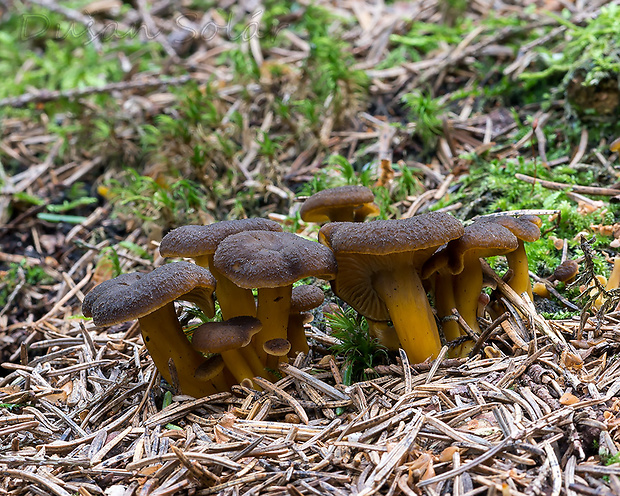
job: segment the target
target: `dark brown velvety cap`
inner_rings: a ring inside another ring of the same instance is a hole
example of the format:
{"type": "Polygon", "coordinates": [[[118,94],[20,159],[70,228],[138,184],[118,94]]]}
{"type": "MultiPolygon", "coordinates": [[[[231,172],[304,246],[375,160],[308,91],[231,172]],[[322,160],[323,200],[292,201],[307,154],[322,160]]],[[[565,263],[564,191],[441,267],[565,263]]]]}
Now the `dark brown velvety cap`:
{"type": "Polygon", "coordinates": [[[214,378],[222,372],[224,368],[224,361],[220,355],[215,355],[205,360],[194,372],[194,377],[198,380],[202,381],[206,381],[210,380],[214,378]]]}
{"type": "MultiPolygon", "coordinates": [[[[371,204],[374,200],[374,195],[369,188],[362,186],[343,186],[322,190],[309,197],[303,204],[300,210],[301,219],[307,222],[325,222],[330,220],[329,215],[330,210],[338,208],[346,208],[350,209],[361,208],[365,204],[371,204]]],[[[373,208],[369,208],[365,215],[375,215],[379,212],[373,208]]]]}
{"type": "Polygon", "coordinates": [[[243,288],[271,288],[289,285],[302,278],[313,276],[326,279],[334,278],[337,270],[334,256],[331,250],[314,241],[310,241],[291,233],[262,231],[246,231],[228,237],[219,244],[214,256],[214,266],[235,284],[243,288]]]}
{"type": "Polygon", "coordinates": [[[323,290],[316,286],[312,285],[302,285],[293,288],[292,292],[290,312],[304,312],[315,308],[322,304],[324,300],[324,294],[323,290]]]}
{"type": "Polygon", "coordinates": [[[433,212],[405,219],[395,220],[381,220],[365,223],[358,223],[348,222],[328,224],[321,229],[323,240],[336,252],[340,252],[379,255],[394,253],[410,252],[430,248],[435,248],[462,235],[464,231],[462,223],[449,214],[440,212],[433,212]]]}
{"type": "Polygon", "coordinates": [[[196,328],[193,335],[192,342],[192,346],[197,350],[206,353],[219,353],[247,346],[251,341],[252,337],[262,329],[262,324],[257,318],[249,316],[241,316],[232,318],[222,322],[208,322],[196,328]]]}
{"type": "Polygon", "coordinates": [[[451,273],[458,274],[463,270],[466,256],[473,256],[481,258],[505,254],[518,249],[518,241],[515,235],[503,225],[491,222],[476,222],[466,227],[463,236],[457,239],[450,241],[447,246],[449,261],[448,265],[451,273]]]}
{"type": "Polygon", "coordinates": [[[570,280],[576,276],[579,271],[579,267],[578,263],[574,260],[564,260],[555,270],[553,274],[549,279],[552,280],[557,280],[562,282],[566,282],[570,280]]]}
{"type": "Polygon", "coordinates": [[[94,287],[91,291],[86,294],[82,303],[82,312],[85,317],[92,317],[92,307],[94,303],[100,296],[103,298],[108,298],[107,293],[111,290],[112,294],[118,291],[119,288],[132,285],[146,274],[134,272],[135,273],[130,273],[122,274],[113,279],[105,281],[94,287]]]}
{"type": "Polygon", "coordinates": [[[402,265],[407,265],[413,270],[419,269],[438,247],[451,240],[460,237],[464,232],[463,225],[456,219],[447,213],[430,213],[399,220],[376,221],[365,223],[334,223],[325,225],[319,235],[319,239],[332,248],[336,256],[338,267],[338,276],[332,283],[333,291],[363,315],[374,320],[389,320],[388,309],[373,288],[373,278],[376,272],[388,272],[394,270],[410,270],[402,265]]]}
{"type": "Polygon", "coordinates": [[[491,222],[499,224],[510,230],[516,237],[526,242],[532,242],[538,240],[540,237],[540,228],[541,222],[540,217],[529,215],[518,217],[503,215],[501,216],[491,216],[478,219],[477,222],[491,222]]]}
{"type": "Polygon", "coordinates": [[[281,338],[278,338],[266,341],[263,345],[263,350],[266,354],[274,356],[286,356],[289,352],[291,348],[291,343],[287,339],[281,338]]]}
{"type": "Polygon", "coordinates": [[[261,218],[251,218],[219,222],[208,225],[189,225],[180,227],[171,231],[163,238],[159,248],[161,255],[165,257],[192,257],[213,254],[221,241],[230,235],[245,231],[253,230],[282,231],[282,227],[277,222],[261,218]]]}
{"type": "Polygon", "coordinates": [[[201,288],[211,295],[215,288],[215,279],[207,269],[188,262],[178,262],[161,266],[149,273],[141,274],[139,278],[119,277],[109,281],[104,289],[97,292],[94,297],[87,302],[87,308],[92,315],[94,323],[99,326],[110,325],[135,319],[147,315],[169,303],[201,288]]]}

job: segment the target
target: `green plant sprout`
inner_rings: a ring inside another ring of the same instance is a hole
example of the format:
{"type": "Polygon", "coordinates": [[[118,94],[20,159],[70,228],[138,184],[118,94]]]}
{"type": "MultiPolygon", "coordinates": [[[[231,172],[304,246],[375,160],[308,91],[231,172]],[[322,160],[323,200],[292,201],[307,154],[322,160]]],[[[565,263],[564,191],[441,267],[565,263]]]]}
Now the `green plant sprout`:
{"type": "Polygon", "coordinates": [[[402,100],[408,112],[409,120],[415,124],[414,134],[418,136],[426,147],[430,148],[434,147],[442,128],[442,122],[441,117],[445,111],[445,107],[438,98],[433,98],[427,93],[419,90],[415,90],[402,96],[402,100]]]}
{"type": "Polygon", "coordinates": [[[332,331],[332,335],[342,342],[331,347],[335,354],[344,358],[345,364],[342,380],[345,385],[350,385],[356,381],[369,379],[368,371],[387,358],[387,351],[376,339],[370,336],[367,323],[364,317],[357,314],[354,309],[348,307],[332,314],[325,314],[326,320],[332,331]]]}

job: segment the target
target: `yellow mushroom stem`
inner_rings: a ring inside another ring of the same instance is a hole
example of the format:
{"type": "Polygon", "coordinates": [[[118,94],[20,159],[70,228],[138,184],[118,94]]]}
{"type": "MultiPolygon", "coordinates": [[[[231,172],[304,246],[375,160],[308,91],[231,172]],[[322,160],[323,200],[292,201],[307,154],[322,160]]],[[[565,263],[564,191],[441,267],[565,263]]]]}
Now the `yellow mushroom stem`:
{"type": "MultiPolygon", "coordinates": [[[[605,288],[605,291],[616,289],[620,287],[620,257],[614,257],[614,263],[613,268],[608,280],[602,284],[605,288]]],[[[605,297],[602,292],[596,299],[593,305],[594,309],[598,311],[607,299],[605,297]]]]}
{"type": "MultiPolygon", "coordinates": [[[[251,289],[242,288],[236,285],[231,281],[214,266],[213,260],[214,254],[195,257],[195,260],[198,265],[208,268],[216,280],[216,297],[220,306],[223,320],[227,320],[234,317],[243,316],[256,316],[256,303],[251,289]]],[[[235,356],[234,361],[243,362],[240,366],[243,370],[252,369],[252,374],[248,378],[255,376],[265,376],[264,366],[262,365],[258,356],[255,352],[253,347],[248,346],[241,349],[235,356]]],[[[233,360],[233,358],[222,355],[228,368],[228,362],[233,360]]],[[[239,375],[232,371],[236,378],[239,375]]]]}
{"type": "Polygon", "coordinates": [[[292,284],[287,286],[272,288],[260,288],[258,291],[258,301],[257,318],[262,322],[262,330],[254,336],[254,348],[260,360],[263,364],[267,364],[267,355],[263,348],[264,342],[274,339],[280,338],[287,339],[287,329],[292,290],[292,284]]]}
{"type": "Polygon", "coordinates": [[[193,349],[182,328],[177,318],[174,303],[170,302],[157,310],[139,319],[143,340],[157,368],[162,376],[168,383],[172,384],[172,378],[169,369],[169,360],[173,361],[177,374],[179,386],[182,393],[198,398],[213,394],[224,385],[226,389],[225,381],[222,375],[210,381],[201,381],[195,378],[194,373],[206,360],[205,356],[193,349]],[[218,382],[217,387],[213,383],[218,382]]]}
{"type": "MultiPolygon", "coordinates": [[[[435,306],[438,316],[441,320],[442,329],[447,342],[453,341],[463,335],[462,329],[454,318],[445,318],[452,316],[452,308],[458,308],[455,298],[452,275],[441,271],[436,274],[434,284],[435,306]]],[[[451,350],[450,355],[454,354],[454,350],[451,350]]]]}
{"type": "Polygon", "coordinates": [[[291,313],[288,318],[287,333],[287,338],[291,344],[291,349],[289,353],[289,358],[294,358],[297,353],[301,352],[307,355],[309,351],[309,347],[305,333],[304,324],[309,315],[313,316],[305,311],[300,313],[291,313]]]}
{"type": "Polygon", "coordinates": [[[519,240],[517,249],[505,255],[510,269],[513,269],[513,276],[508,282],[509,286],[515,290],[520,296],[523,292],[527,292],[532,302],[533,300],[533,296],[532,287],[529,274],[529,270],[527,257],[523,241],[519,240]]]}
{"type": "Polygon", "coordinates": [[[391,271],[379,271],[373,278],[373,287],[386,306],[396,332],[402,346],[412,363],[420,363],[428,358],[435,359],[442,347],[434,317],[419,275],[412,265],[399,265],[391,271]]]}
{"type": "Polygon", "coordinates": [[[219,303],[223,319],[227,320],[234,317],[243,316],[256,316],[256,303],[251,289],[242,288],[236,285],[231,281],[214,266],[213,260],[214,254],[195,258],[198,264],[208,268],[216,280],[216,297],[219,303]]]}
{"type": "Polygon", "coordinates": [[[389,350],[396,351],[401,347],[400,341],[394,328],[384,321],[378,321],[366,318],[370,336],[376,339],[383,346],[389,350]]]}
{"type": "MultiPolygon", "coordinates": [[[[482,268],[478,257],[474,255],[464,257],[464,268],[462,272],[452,276],[456,307],[461,316],[473,331],[480,335],[481,332],[477,319],[480,296],[483,285],[483,277],[482,268]]],[[[475,344],[473,340],[468,340],[457,349],[458,356],[467,356],[473,348],[475,344]]]]}

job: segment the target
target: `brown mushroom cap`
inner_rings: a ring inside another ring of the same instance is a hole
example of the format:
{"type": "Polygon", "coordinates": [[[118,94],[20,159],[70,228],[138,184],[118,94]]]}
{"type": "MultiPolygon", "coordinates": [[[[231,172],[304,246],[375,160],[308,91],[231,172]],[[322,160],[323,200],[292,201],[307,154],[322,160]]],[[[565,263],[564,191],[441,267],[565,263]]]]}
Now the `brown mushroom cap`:
{"type": "Polygon", "coordinates": [[[349,220],[363,220],[363,217],[370,215],[376,215],[380,212],[378,208],[374,203],[374,195],[369,188],[362,186],[343,186],[323,190],[318,192],[311,196],[305,201],[300,210],[301,219],[307,222],[324,222],[336,220],[340,220],[341,214],[349,218],[349,220]],[[355,217],[356,211],[359,211],[361,219],[355,217]]]}
{"type": "Polygon", "coordinates": [[[250,343],[252,338],[262,327],[261,322],[254,317],[246,316],[241,316],[232,318],[222,322],[208,322],[201,325],[195,329],[192,340],[192,344],[195,349],[205,353],[219,353],[244,347],[250,343]]]}
{"type": "Polygon", "coordinates": [[[228,236],[244,231],[253,230],[282,231],[282,227],[278,223],[268,219],[256,218],[234,220],[218,222],[208,225],[189,225],[180,227],[171,231],[163,238],[159,248],[161,255],[165,257],[191,257],[202,256],[214,253],[219,243],[228,236]]]}
{"type": "Polygon", "coordinates": [[[263,349],[265,353],[269,355],[278,357],[282,357],[286,356],[289,352],[291,348],[290,342],[286,339],[281,338],[277,338],[266,341],[263,345],[263,349]]]}
{"type": "Polygon", "coordinates": [[[557,267],[551,277],[549,277],[549,281],[555,281],[566,282],[571,280],[577,275],[579,271],[579,267],[578,263],[574,260],[566,260],[557,267]]]}
{"type": "Polygon", "coordinates": [[[439,246],[462,235],[464,231],[461,223],[450,214],[438,212],[432,212],[405,219],[395,220],[379,220],[368,223],[336,223],[326,224],[319,233],[319,238],[337,254],[360,255],[355,257],[337,258],[339,275],[332,285],[335,293],[363,315],[372,319],[380,321],[391,320],[386,306],[373,287],[373,274],[380,271],[389,271],[393,263],[389,256],[403,254],[406,258],[417,251],[415,266],[418,270],[436,250],[439,246]]]}
{"type": "MultiPolygon", "coordinates": [[[[451,274],[457,274],[464,270],[466,258],[483,258],[505,254],[518,248],[518,241],[511,231],[500,224],[489,222],[476,222],[464,228],[464,235],[449,242],[445,250],[438,252],[437,256],[443,258],[447,256],[447,267],[451,274]]],[[[434,254],[423,268],[433,266],[434,254]]],[[[423,269],[423,275],[429,271],[423,269]]]]}
{"type": "Polygon", "coordinates": [[[91,314],[96,325],[109,325],[135,319],[139,319],[143,340],[156,366],[163,378],[171,384],[177,383],[183,393],[199,397],[214,393],[217,389],[224,390],[227,386],[221,373],[214,375],[212,380],[196,380],[195,370],[203,366],[205,359],[203,355],[192,348],[178,320],[174,305],[174,300],[183,299],[198,302],[205,313],[214,314],[214,305],[212,297],[216,281],[207,269],[187,262],[178,262],[159,267],[150,273],[132,277],[128,276],[117,278],[111,281],[101,289],[95,288],[95,294],[86,301],[86,312],[91,314]],[[175,374],[171,374],[171,363],[174,364],[175,374]]]}
{"type": "Polygon", "coordinates": [[[324,300],[324,293],[322,289],[313,285],[300,285],[292,289],[291,305],[290,309],[291,313],[298,313],[307,311],[315,308],[322,304],[324,300]]]}
{"type": "Polygon", "coordinates": [[[99,297],[106,299],[113,297],[118,290],[124,286],[131,286],[141,278],[142,278],[144,274],[136,272],[122,274],[112,279],[104,281],[92,289],[86,294],[82,303],[82,312],[85,317],[92,317],[92,306],[99,297]]]}
{"type": "Polygon", "coordinates": [[[194,377],[198,380],[203,381],[208,381],[219,375],[224,369],[225,363],[220,355],[214,355],[207,359],[196,369],[194,373],[194,377]]]}
{"type": "Polygon", "coordinates": [[[327,279],[335,277],[337,268],[333,254],[329,249],[316,242],[307,240],[292,233],[263,231],[246,231],[226,237],[219,245],[214,256],[214,266],[240,288],[272,288],[290,285],[302,278],[312,276],[327,279]]]}
{"type": "MultiPolygon", "coordinates": [[[[193,300],[192,294],[202,293],[200,300],[210,304],[213,313],[213,301],[210,297],[215,288],[215,280],[208,270],[188,262],[178,262],[161,266],[150,273],[132,276],[128,274],[109,281],[104,288],[97,290],[99,286],[93,289],[95,295],[85,300],[86,304],[85,312],[91,313],[95,324],[99,326],[111,325],[139,318],[152,312],[177,299],[184,299],[193,300]]],[[[207,309],[203,308],[204,313],[209,313],[207,309]]]]}
{"type": "Polygon", "coordinates": [[[509,230],[518,238],[526,242],[532,242],[538,240],[540,237],[540,230],[541,220],[539,217],[531,215],[526,215],[519,217],[514,217],[506,215],[483,217],[478,219],[476,223],[483,222],[490,222],[500,224],[509,230]]]}

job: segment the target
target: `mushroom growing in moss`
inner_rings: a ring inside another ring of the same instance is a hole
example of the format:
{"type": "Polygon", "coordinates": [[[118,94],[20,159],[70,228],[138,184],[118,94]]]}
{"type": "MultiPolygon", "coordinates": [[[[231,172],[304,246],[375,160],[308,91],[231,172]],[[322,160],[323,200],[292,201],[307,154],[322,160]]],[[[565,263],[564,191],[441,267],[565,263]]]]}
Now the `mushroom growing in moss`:
{"type": "Polygon", "coordinates": [[[101,284],[88,293],[83,303],[83,313],[87,316],[91,315],[96,326],[108,326],[135,319],[139,320],[142,335],[145,345],[162,377],[169,383],[173,383],[168,362],[173,361],[181,392],[198,398],[228,387],[221,376],[215,376],[209,380],[200,380],[195,377],[195,373],[207,359],[192,347],[178,320],[174,304],[175,299],[196,302],[209,317],[214,315],[214,305],[212,297],[216,282],[208,270],[188,262],[179,262],[162,266],[149,273],[143,274],[126,274],[101,284]]]}
{"type": "Polygon", "coordinates": [[[433,314],[420,278],[421,267],[439,246],[462,235],[463,228],[460,222],[447,213],[430,213],[406,219],[378,221],[367,223],[333,223],[325,225],[319,233],[319,240],[334,251],[339,272],[332,283],[333,292],[366,317],[378,321],[392,320],[394,327],[402,346],[412,362],[420,362],[430,357],[435,358],[442,347],[433,314]]]}
{"type": "Polygon", "coordinates": [[[331,221],[338,221],[363,222],[367,216],[377,216],[380,212],[379,208],[374,202],[374,196],[372,192],[369,188],[362,186],[343,186],[322,190],[309,197],[303,204],[300,210],[301,219],[307,222],[321,223],[331,221]]]}
{"type": "Polygon", "coordinates": [[[287,327],[293,283],[302,278],[313,276],[325,279],[332,279],[336,273],[336,263],[332,252],[317,242],[310,241],[291,233],[263,231],[246,231],[228,237],[219,244],[214,256],[214,266],[235,284],[240,287],[249,289],[258,288],[258,303],[257,316],[264,328],[254,337],[254,347],[264,365],[267,357],[262,344],[272,339],[287,337],[287,327]]]}

